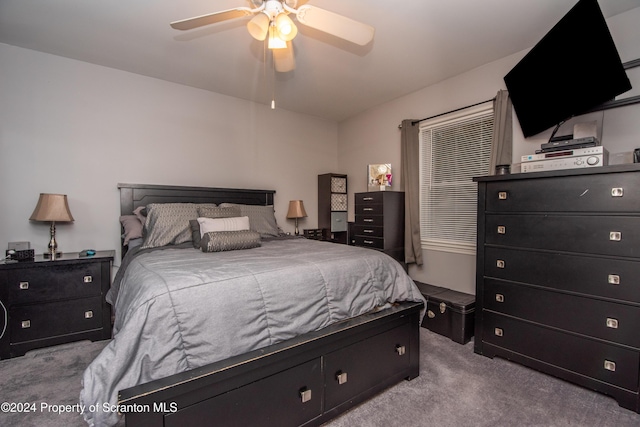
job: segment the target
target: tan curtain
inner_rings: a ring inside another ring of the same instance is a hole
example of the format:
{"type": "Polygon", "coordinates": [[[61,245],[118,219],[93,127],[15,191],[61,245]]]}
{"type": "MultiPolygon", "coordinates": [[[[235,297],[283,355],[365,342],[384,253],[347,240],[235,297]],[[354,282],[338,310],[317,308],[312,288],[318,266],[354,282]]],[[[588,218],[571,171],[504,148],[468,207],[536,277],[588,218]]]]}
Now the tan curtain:
{"type": "Polygon", "coordinates": [[[495,175],[497,166],[511,166],[512,160],[512,146],[513,142],[512,121],[512,104],[507,90],[499,90],[494,101],[494,123],[491,150],[491,157],[488,174],[495,175]]]}
{"type": "Polygon", "coordinates": [[[405,193],[405,262],[419,265],[423,265],[420,231],[419,184],[419,127],[415,120],[403,120],[401,132],[401,177],[402,189],[405,193]]]}

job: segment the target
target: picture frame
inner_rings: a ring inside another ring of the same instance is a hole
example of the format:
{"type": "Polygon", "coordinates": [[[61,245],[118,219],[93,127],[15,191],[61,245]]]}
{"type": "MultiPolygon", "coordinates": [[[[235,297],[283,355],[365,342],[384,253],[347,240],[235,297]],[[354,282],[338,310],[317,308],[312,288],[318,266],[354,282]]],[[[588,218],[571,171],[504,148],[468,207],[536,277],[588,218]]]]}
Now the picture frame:
{"type": "Polygon", "coordinates": [[[371,164],[367,166],[368,182],[368,188],[371,190],[379,190],[384,191],[387,187],[391,187],[392,183],[392,169],[391,164],[371,164]]]}

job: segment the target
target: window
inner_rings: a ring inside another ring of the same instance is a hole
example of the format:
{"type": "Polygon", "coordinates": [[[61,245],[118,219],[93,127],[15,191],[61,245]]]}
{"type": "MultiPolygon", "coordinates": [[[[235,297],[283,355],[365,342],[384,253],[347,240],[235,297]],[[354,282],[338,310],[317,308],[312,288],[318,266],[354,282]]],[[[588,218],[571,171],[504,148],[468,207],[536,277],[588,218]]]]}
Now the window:
{"type": "Polygon", "coordinates": [[[492,102],[477,107],[426,121],[420,124],[420,216],[422,243],[422,248],[475,255],[476,240],[477,184],[471,180],[474,177],[488,174],[491,152],[491,140],[493,128],[493,111],[492,102]]]}

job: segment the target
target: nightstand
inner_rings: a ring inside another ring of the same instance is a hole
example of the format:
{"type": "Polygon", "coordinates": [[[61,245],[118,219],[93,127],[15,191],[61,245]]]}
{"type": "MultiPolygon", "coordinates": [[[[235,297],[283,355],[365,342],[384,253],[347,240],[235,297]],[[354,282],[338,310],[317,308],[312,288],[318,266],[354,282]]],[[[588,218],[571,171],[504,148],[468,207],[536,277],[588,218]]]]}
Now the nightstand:
{"type": "Polygon", "coordinates": [[[111,272],[115,251],[98,251],[93,257],[80,257],[78,253],[64,253],[60,258],[52,261],[37,255],[34,261],[0,264],[0,358],[4,359],[23,355],[29,350],[81,340],[102,340],[111,338],[111,309],[104,298],[111,284],[111,272]]]}

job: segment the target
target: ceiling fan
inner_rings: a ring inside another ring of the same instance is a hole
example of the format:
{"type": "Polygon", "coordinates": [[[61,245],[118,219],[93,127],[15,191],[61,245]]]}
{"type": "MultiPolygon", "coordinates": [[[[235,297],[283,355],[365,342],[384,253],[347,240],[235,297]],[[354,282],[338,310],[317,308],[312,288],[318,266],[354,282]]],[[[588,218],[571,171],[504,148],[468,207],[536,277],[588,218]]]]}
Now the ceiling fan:
{"type": "Polygon", "coordinates": [[[279,72],[287,72],[295,69],[295,64],[291,42],[296,35],[298,30],[289,15],[295,15],[299,23],[348,41],[363,46],[372,41],[375,29],[368,25],[320,8],[304,4],[306,0],[249,0],[253,7],[240,7],[177,21],[171,22],[171,27],[178,30],[188,30],[229,20],[246,17],[253,16],[247,24],[247,28],[252,37],[260,41],[267,41],[268,48],[272,50],[275,70],[279,72]]]}

